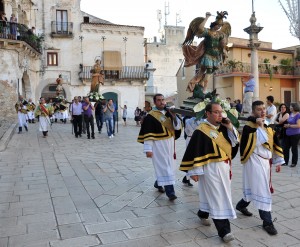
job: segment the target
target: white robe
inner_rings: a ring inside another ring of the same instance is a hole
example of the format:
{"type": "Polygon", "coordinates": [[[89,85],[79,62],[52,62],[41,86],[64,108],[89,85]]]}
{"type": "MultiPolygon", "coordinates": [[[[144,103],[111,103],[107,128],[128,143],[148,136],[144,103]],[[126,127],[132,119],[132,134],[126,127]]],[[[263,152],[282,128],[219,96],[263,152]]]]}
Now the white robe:
{"type": "Polygon", "coordinates": [[[50,120],[48,116],[47,117],[43,116],[40,115],[39,118],[39,131],[48,131],[48,128],[50,120]]]}
{"type": "MultiPolygon", "coordinates": [[[[230,167],[229,163],[223,161],[219,162],[212,162],[206,165],[189,170],[187,176],[198,175],[199,179],[198,181],[199,203],[199,208],[201,211],[208,212],[211,218],[216,219],[236,219],[236,214],[232,202],[231,188],[230,171],[230,167]]],[[[228,131],[228,135],[231,141],[233,147],[238,144],[238,134],[237,129],[233,128],[234,132],[228,131]]]]}
{"type": "MultiPolygon", "coordinates": [[[[174,185],[176,177],[175,176],[175,161],[173,156],[174,154],[174,138],[173,137],[163,140],[159,140],[155,141],[151,140],[144,141],[144,153],[148,152],[152,152],[153,154],[152,160],[158,185],[161,186],[170,185],[174,185]]],[[[181,122],[177,117],[177,126],[173,125],[176,131],[181,129],[181,122]]]]}
{"type": "MultiPolygon", "coordinates": [[[[271,211],[272,207],[272,199],[270,189],[270,165],[269,161],[272,157],[272,152],[265,148],[262,144],[268,141],[267,132],[261,128],[257,128],[257,137],[256,146],[253,152],[243,166],[243,188],[244,200],[248,202],[252,201],[254,206],[258,209],[265,211],[271,211]]],[[[274,154],[273,155],[273,165],[280,165],[284,163],[284,159],[274,154]]]]}

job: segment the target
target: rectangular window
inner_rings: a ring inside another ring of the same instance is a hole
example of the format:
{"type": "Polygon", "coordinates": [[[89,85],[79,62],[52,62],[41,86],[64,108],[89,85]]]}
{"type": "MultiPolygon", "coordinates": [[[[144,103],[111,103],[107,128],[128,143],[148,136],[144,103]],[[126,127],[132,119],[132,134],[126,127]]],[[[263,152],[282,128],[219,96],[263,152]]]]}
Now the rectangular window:
{"type": "Polygon", "coordinates": [[[57,10],[56,13],[56,32],[59,33],[68,33],[68,15],[67,10],[57,10]]]}
{"type": "Polygon", "coordinates": [[[58,54],[55,52],[48,52],[47,55],[47,65],[50,66],[58,66],[58,54]]]}

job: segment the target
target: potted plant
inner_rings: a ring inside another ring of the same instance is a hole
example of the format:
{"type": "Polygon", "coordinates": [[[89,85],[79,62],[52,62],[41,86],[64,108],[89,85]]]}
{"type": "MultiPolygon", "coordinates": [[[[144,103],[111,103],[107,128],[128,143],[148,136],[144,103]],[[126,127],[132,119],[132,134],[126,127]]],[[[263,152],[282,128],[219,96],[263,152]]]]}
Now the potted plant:
{"type": "Polygon", "coordinates": [[[280,62],[280,67],[282,71],[283,74],[285,75],[290,74],[293,70],[292,63],[292,59],[288,58],[284,59],[281,59],[280,62]]]}
{"type": "Polygon", "coordinates": [[[269,74],[270,78],[270,80],[272,80],[273,74],[273,69],[271,69],[270,60],[271,59],[265,58],[263,61],[263,62],[265,65],[265,73],[269,74]]]}
{"type": "Polygon", "coordinates": [[[236,61],[235,59],[231,60],[228,60],[227,63],[228,68],[233,72],[239,71],[240,67],[241,69],[243,65],[242,64],[240,61],[236,61]]]}

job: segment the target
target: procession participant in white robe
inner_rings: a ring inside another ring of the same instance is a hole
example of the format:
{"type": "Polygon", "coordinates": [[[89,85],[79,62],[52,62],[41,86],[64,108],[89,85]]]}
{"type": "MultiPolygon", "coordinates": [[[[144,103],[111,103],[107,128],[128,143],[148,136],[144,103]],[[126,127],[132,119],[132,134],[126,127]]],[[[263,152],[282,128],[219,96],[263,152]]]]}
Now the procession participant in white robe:
{"type": "Polygon", "coordinates": [[[34,111],[36,107],[34,103],[33,104],[31,97],[28,101],[27,107],[27,111],[28,121],[30,123],[35,123],[34,111]]]}
{"type": "Polygon", "coordinates": [[[155,106],[144,119],[139,134],[137,141],[144,144],[144,152],[147,158],[152,158],[152,162],[154,167],[156,178],[154,186],[156,188],[162,193],[165,192],[171,202],[177,198],[174,188],[175,180],[175,139],[179,138],[181,133],[181,119],[169,109],[165,108],[166,104],[163,94],[156,94],[153,98],[155,106]]]}
{"type": "Polygon", "coordinates": [[[28,131],[28,125],[26,119],[27,113],[27,109],[26,105],[29,103],[25,100],[24,99],[22,95],[20,95],[19,98],[18,102],[15,104],[15,108],[18,115],[19,131],[18,133],[20,134],[22,132],[22,128],[24,125],[25,130],[28,131]]]}
{"type": "Polygon", "coordinates": [[[42,96],[40,99],[40,103],[37,107],[36,106],[35,117],[39,116],[39,131],[42,131],[44,139],[48,134],[48,126],[50,126],[50,122],[49,115],[51,115],[53,114],[51,105],[46,104],[46,102],[45,100],[42,96]]]}
{"type": "MultiPolygon", "coordinates": [[[[184,126],[184,131],[186,143],[186,147],[187,147],[193,133],[199,125],[203,120],[202,119],[198,120],[197,121],[196,117],[191,117],[193,118],[187,118],[189,119],[184,118],[183,122],[184,126]]],[[[182,180],[183,183],[191,187],[194,185],[190,182],[190,178],[188,176],[184,176],[182,180]]],[[[208,224],[208,221],[207,222],[208,224]]]]}
{"type": "Polygon", "coordinates": [[[221,123],[222,119],[222,108],[219,104],[214,102],[206,105],[205,112],[207,117],[194,132],[186,150],[180,166],[180,170],[187,171],[187,175],[191,177],[198,185],[199,199],[200,199],[198,215],[203,225],[208,225],[208,218],[210,215],[220,236],[226,243],[235,239],[231,231],[229,219],[236,219],[236,214],[232,204],[231,189],[231,161],[235,156],[238,150],[238,132],[233,126],[229,119],[226,118],[226,123],[221,123]]]}
{"type": "Polygon", "coordinates": [[[273,191],[271,180],[271,165],[276,165],[276,172],[280,172],[280,166],[285,163],[283,156],[283,152],[276,135],[274,133],[273,129],[265,124],[266,112],[266,108],[263,101],[255,101],[252,105],[252,116],[248,118],[249,122],[247,122],[243,129],[240,152],[241,156],[241,163],[244,164],[243,169],[243,191],[244,197],[240,200],[235,208],[247,216],[252,216],[252,213],[247,210],[247,207],[250,203],[252,201],[254,205],[259,211],[260,217],[263,221],[263,228],[271,235],[276,235],[277,231],[273,225],[271,213],[272,199],[271,194],[273,191]]]}

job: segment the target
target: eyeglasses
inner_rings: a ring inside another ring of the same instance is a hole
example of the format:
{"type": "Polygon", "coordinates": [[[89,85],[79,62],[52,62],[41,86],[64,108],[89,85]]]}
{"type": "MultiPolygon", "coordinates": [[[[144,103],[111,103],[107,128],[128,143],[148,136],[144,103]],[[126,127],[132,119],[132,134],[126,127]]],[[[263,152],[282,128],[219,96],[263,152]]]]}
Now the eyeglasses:
{"type": "Polygon", "coordinates": [[[218,115],[222,115],[223,112],[221,111],[208,111],[210,112],[218,115]]]}

